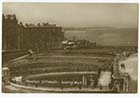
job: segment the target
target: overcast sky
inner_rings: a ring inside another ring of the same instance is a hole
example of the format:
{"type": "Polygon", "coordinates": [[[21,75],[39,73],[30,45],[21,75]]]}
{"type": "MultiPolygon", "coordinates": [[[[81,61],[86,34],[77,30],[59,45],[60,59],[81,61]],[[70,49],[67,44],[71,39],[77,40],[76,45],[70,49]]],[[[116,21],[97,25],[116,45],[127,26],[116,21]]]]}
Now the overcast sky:
{"type": "Polygon", "coordinates": [[[137,27],[138,9],[138,5],[136,4],[98,4],[92,3],[88,4],[84,3],[85,4],[78,3],[74,4],[70,3],[3,3],[3,13],[6,14],[16,14],[17,17],[19,21],[21,21],[24,23],[36,23],[40,22],[40,23],[44,22],[55,23],[58,25],[65,27],[96,27],[102,26],[121,27],[128,27],[130,28],[137,27]]]}

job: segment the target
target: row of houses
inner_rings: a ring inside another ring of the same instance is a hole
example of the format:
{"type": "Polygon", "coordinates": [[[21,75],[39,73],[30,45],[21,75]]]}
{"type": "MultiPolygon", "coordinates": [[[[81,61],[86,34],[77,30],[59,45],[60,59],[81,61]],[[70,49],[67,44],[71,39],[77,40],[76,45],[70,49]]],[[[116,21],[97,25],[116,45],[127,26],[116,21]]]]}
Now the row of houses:
{"type": "Polygon", "coordinates": [[[63,27],[57,26],[55,24],[43,23],[41,24],[39,23],[35,25],[36,24],[23,24],[23,23],[18,21],[16,17],[16,15],[3,15],[2,20],[2,49],[4,50],[27,49],[40,50],[51,49],[60,48],[61,46],[61,44],[64,39],[64,32],[62,28],[63,27]]]}

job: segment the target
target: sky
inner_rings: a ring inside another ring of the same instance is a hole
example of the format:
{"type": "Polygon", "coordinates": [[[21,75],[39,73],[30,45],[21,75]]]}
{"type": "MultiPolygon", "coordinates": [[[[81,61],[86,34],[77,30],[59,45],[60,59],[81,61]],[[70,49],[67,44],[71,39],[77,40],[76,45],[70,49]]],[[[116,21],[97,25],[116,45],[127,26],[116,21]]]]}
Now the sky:
{"type": "Polygon", "coordinates": [[[56,24],[63,27],[96,27],[105,26],[131,28],[137,28],[138,22],[138,4],[113,4],[91,3],[3,3],[3,14],[14,14],[16,15],[18,20],[23,22],[24,23],[37,23],[48,22],[52,24],[56,24]]]}

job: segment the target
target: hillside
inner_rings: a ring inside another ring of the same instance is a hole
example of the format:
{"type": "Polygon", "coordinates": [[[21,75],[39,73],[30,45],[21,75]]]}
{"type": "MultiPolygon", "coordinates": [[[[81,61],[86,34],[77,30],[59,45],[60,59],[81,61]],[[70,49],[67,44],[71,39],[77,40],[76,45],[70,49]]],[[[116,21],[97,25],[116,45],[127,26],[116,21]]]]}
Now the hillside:
{"type": "Polygon", "coordinates": [[[84,28],[67,28],[63,29],[65,30],[65,37],[72,39],[72,37],[75,37],[79,39],[87,39],[91,41],[96,41],[98,45],[106,45],[121,46],[137,46],[138,42],[138,29],[136,28],[121,28],[105,27],[86,27],[84,28]]]}

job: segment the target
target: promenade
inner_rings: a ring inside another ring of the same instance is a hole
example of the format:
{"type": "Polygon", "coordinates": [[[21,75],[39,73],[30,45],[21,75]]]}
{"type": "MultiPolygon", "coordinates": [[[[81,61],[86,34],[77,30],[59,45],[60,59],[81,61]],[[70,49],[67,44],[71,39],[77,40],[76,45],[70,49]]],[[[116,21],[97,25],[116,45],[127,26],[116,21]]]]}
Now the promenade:
{"type": "Polygon", "coordinates": [[[65,89],[57,88],[48,88],[44,87],[46,88],[41,87],[35,88],[37,87],[33,87],[27,86],[19,85],[12,83],[10,83],[10,85],[5,86],[3,89],[7,90],[9,92],[24,93],[54,93],[52,92],[57,93],[112,93],[112,91],[108,89],[104,89],[100,90],[99,88],[89,89],[91,88],[81,88],[83,89],[75,88],[63,88],[65,89]]]}

